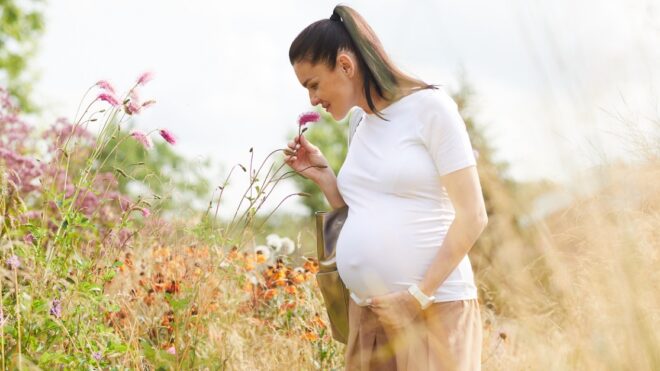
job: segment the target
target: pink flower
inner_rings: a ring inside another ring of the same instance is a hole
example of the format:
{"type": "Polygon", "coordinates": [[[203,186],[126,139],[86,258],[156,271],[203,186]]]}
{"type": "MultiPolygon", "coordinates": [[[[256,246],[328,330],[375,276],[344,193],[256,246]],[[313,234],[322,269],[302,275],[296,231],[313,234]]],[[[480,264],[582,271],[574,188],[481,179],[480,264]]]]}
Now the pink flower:
{"type": "Polygon", "coordinates": [[[153,78],[153,73],[149,72],[144,72],[137,80],[137,84],[139,85],[143,85],[152,80],[153,78]]]}
{"type": "Polygon", "coordinates": [[[136,141],[142,144],[145,148],[146,149],[150,149],[154,146],[150,138],[147,134],[142,131],[138,130],[132,130],[130,134],[136,141]]]}
{"type": "Polygon", "coordinates": [[[308,123],[313,122],[317,122],[320,118],[320,114],[317,112],[307,112],[302,114],[301,114],[298,120],[300,126],[302,126],[308,123]]]}
{"type": "Polygon", "coordinates": [[[174,355],[176,354],[176,350],[174,346],[169,347],[166,351],[167,351],[167,353],[174,355]]]}
{"type": "Polygon", "coordinates": [[[97,86],[109,92],[114,95],[115,93],[115,91],[112,85],[106,80],[101,80],[97,82],[96,85],[97,86]]]}
{"type": "Polygon", "coordinates": [[[118,106],[119,104],[118,100],[117,99],[114,95],[115,94],[107,93],[102,93],[96,98],[107,102],[114,107],[118,106]]]}
{"type": "Polygon", "coordinates": [[[159,132],[162,138],[166,141],[172,145],[176,144],[176,140],[172,133],[170,132],[166,129],[160,129],[159,132]]]}
{"type": "Polygon", "coordinates": [[[138,94],[136,90],[132,90],[129,95],[130,95],[130,99],[126,103],[125,101],[124,108],[125,112],[129,115],[138,114],[141,110],[142,106],[139,102],[139,98],[138,94]]]}
{"type": "Polygon", "coordinates": [[[141,208],[140,211],[145,218],[149,217],[151,214],[150,210],[147,208],[141,208]]]}

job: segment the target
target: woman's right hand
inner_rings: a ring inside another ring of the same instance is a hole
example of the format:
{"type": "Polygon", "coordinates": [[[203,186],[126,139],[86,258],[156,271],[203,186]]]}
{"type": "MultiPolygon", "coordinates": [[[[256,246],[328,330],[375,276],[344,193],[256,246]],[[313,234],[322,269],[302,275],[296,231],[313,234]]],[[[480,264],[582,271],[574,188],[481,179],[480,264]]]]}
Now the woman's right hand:
{"type": "Polygon", "coordinates": [[[294,137],[288,144],[288,152],[285,148],[285,163],[290,166],[293,170],[319,184],[321,177],[329,171],[332,172],[328,162],[318,147],[308,142],[304,135],[294,137]]]}

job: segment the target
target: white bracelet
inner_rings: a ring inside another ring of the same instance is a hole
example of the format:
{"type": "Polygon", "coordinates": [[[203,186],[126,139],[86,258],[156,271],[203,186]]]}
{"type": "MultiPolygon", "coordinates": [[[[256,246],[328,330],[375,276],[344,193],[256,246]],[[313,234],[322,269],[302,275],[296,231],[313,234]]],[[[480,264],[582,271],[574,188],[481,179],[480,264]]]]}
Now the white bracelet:
{"type": "Polygon", "coordinates": [[[408,288],[408,292],[420,303],[422,310],[426,309],[427,308],[432,304],[435,299],[435,296],[428,296],[423,293],[415,283],[408,288]]]}

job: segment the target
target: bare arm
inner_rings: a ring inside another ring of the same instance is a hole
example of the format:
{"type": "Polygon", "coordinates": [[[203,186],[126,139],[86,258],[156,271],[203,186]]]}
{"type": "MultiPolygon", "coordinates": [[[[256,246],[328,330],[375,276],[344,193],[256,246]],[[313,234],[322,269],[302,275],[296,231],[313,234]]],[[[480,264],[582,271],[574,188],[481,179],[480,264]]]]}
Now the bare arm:
{"type": "Polygon", "coordinates": [[[342,207],[346,205],[346,204],[338,189],[336,176],[332,170],[328,168],[330,170],[323,174],[320,178],[317,183],[319,187],[324,194],[328,202],[334,210],[342,207]]]}
{"type": "Polygon", "coordinates": [[[455,209],[455,218],[448,231],[440,249],[427,270],[424,277],[419,286],[426,295],[432,295],[458,265],[474,244],[479,236],[485,228],[488,220],[476,167],[472,166],[453,172],[441,177],[442,182],[455,209]]]}

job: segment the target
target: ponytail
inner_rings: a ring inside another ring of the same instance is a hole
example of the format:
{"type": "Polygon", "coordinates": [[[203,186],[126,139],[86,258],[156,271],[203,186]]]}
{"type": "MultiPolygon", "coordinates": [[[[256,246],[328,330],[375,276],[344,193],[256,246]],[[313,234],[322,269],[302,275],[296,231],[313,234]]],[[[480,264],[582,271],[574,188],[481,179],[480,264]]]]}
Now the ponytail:
{"type": "Polygon", "coordinates": [[[381,112],[376,110],[371,93],[372,86],[380,98],[390,102],[397,100],[409,90],[436,89],[436,85],[430,85],[419,79],[414,78],[406,74],[396,67],[384,50],[383,46],[372,29],[361,15],[353,9],[347,6],[336,6],[330,19],[324,19],[313,23],[303,30],[292,42],[289,52],[289,58],[292,65],[297,62],[305,60],[313,64],[324,62],[333,70],[336,66],[336,59],[339,51],[346,50],[354,53],[363,79],[363,87],[368,106],[377,116],[383,118],[381,112]]]}

